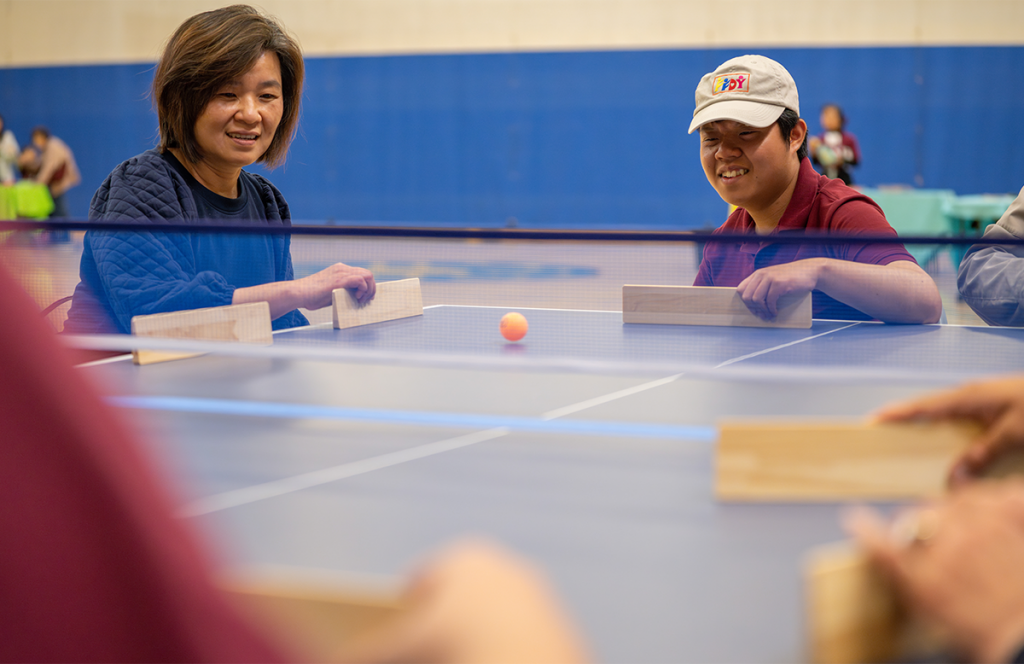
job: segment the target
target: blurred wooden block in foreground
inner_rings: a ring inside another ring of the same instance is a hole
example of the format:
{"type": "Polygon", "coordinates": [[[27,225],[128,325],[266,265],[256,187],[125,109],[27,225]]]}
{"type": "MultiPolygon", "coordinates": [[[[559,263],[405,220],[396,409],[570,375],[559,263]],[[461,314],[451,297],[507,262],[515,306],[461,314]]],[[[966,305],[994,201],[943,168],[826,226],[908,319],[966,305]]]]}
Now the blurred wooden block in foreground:
{"type": "Polygon", "coordinates": [[[735,288],[650,285],[624,285],[622,291],[623,323],[790,328],[810,329],[812,322],[811,293],[784,296],[779,300],[778,313],[772,321],[765,321],[751,313],[735,288]]]}
{"type": "Polygon", "coordinates": [[[235,571],[221,578],[220,585],[242,613],[289,654],[299,657],[303,661],[319,662],[336,660],[344,644],[355,637],[366,633],[401,613],[397,584],[370,584],[327,571],[269,567],[235,571]]]}
{"type": "Polygon", "coordinates": [[[809,660],[815,664],[849,664],[891,662],[933,662],[950,661],[947,641],[938,630],[930,628],[911,616],[901,601],[894,586],[853,542],[845,542],[818,547],[810,552],[804,561],[804,579],[809,660]]]}
{"type": "Polygon", "coordinates": [[[337,289],[332,292],[333,308],[333,325],[335,329],[343,329],[415,316],[423,315],[422,294],[418,277],[396,281],[377,283],[375,297],[370,302],[360,305],[347,289],[337,289]]]}
{"type": "MultiPolygon", "coordinates": [[[[894,500],[936,497],[945,492],[948,473],[954,461],[968,446],[979,430],[976,425],[965,423],[912,423],[890,424],[836,423],[786,423],[776,422],[722,423],[717,445],[715,489],[717,498],[728,501],[839,501],[851,499],[894,500]]],[[[1019,466],[1019,458],[1004,470],[1011,472],[1014,465],[1019,466]]]]}
{"type": "MultiPolygon", "coordinates": [[[[142,337],[235,342],[269,345],[273,342],[269,304],[265,302],[250,303],[132,317],[131,334],[142,337]]],[[[132,351],[134,365],[141,365],[199,356],[203,353],[150,350],[141,349],[132,351]]]]}

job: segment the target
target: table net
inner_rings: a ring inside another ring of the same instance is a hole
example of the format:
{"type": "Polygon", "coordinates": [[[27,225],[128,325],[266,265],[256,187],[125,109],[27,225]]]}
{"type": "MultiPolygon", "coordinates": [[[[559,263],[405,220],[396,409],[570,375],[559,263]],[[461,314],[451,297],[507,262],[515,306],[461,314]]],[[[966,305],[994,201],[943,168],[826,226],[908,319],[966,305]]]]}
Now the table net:
{"type": "MultiPolygon", "coordinates": [[[[729,371],[769,377],[802,376],[847,380],[862,376],[946,376],[954,378],[1012,370],[1022,336],[1013,328],[989,327],[957,290],[958,263],[979,239],[955,237],[874,238],[787,234],[762,243],[755,238],[692,233],[665,233],[296,226],[289,229],[180,225],[9,222],[3,225],[0,259],[34,299],[53,328],[73,346],[114,351],[148,348],[330,360],[638,373],[729,371]],[[689,286],[698,278],[702,256],[721,255],[715,275],[716,284],[739,280],[729,270],[810,256],[849,258],[871,253],[897,259],[912,256],[939,290],[944,326],[894,325],[870,322],[871,315],[836,316],[815,297],[815,319],[810,329],[623,324],[623,284],[689,286]],[[234,286],[273,281],[289,258],[296,281],[340,263],[370,269],[378,283],[417,277],[421,283],[424,317],[334,331],[331,306],[300,311],[311,325],[295,330],[278,330],[270,347],[183,339],[161,342],[124,335],[131,313],[145,314],[229,303],[222,296],[234,286]],[[118,311],[103,329],[75,330],[67,322],[69,310],[89,301],[69,300],[82,280],[108,288],[97,297],[118,311]],[[509,311],[522,312],[531,324],[527,336],[516,344],[499,335],[499,320],[509,311]],[[216,272],[226,265],[230,279],[216,272]],[[197,291],[193,300],[180,294],[197,291]]],[[[1013,256],[1024,248],[1006,241],[986,248],[1013,256]]]]}

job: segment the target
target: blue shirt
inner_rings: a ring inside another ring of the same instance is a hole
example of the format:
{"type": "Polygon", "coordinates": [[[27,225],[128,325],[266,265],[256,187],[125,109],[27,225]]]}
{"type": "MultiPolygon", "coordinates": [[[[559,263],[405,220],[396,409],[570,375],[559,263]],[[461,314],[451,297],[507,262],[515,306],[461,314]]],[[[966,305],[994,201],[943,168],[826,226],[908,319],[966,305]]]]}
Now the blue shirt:
{"type": "MultiPolygon", "coordinates": [[[[276,281],[273,236],[268,234],[242,233],[237,234],[213,233],[190,233],[190,240],[195,256],[197,270],[215,272],[223,276],[227,283],[237,288],[241,288],[264,284],[276,281]]],[[[243,171],[238,180],[239,197],[232,199],[218,195],[199,183],[171,153],[167,152],[161,155],[185,180],[195,199],[198,219],[218,223],[241,223],[267,220],[252,174],[243,171]]]]}
{"type": "MultiPolygon", "coordinates": [[[[64,330],[71,333],[129,333],[132,316],[229,305],[237,288],[293,279],[289,234],[212,234],[197,232],[105,231],[91,230],[86,233],[78,283],[64,330]]],[[[205,189],[171,155],[149,150],[117,166],[96,192],[90,206],[90,219],[103,221],[166,222],[200,226],[209,221],[241,221],[270,226],[290,226],[290,211],[280,192],[261,176],[242,172],[239,181],[240,197],[228,200],[205,189]]],[[[297,309],[273,321],[274,330],[309,324],[297,309]]]]}

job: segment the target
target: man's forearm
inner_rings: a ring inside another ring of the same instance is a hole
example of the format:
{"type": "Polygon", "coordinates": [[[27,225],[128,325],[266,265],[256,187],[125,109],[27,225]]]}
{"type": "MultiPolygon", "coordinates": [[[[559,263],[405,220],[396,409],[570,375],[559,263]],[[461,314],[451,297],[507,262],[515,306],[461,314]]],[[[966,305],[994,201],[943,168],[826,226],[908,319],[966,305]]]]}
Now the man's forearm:
{"type": "Polygon", "coordinates": [[[942,304],[937,287],[927,273],[914,263],[907,261],[898,261],[885,266],[833,259],[823,259],[817,289],[846,304],[882,321],[896,323],[936,323],[941,317],[942,304]]]}

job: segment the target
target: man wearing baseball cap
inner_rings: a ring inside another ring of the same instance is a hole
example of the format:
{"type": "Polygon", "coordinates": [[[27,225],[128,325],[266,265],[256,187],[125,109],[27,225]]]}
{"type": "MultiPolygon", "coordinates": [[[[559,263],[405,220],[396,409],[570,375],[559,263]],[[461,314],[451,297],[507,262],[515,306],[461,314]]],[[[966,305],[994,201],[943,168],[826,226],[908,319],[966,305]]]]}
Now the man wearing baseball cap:
{"type": "Polygon", "coordinates": [[[814,317],[859,320],[872,319],[902,323],[935,323],[941,317],[942,305],[937,286],[900,243],[783,244],[771,241],[783,233],[832,233],[843,236],[897,236],[875,202],[839,181],[815,173],[806,152],[807,124],[800,118],[797,86],[786,68],[764,56],[746,55],[729,60],[702,78],[696,90],[696,108],[688,132],[700,131],[702,164],[707,178],[722,198],[737,208],[715,233],[752,234],[751,240],[738,243],[708,242],[694,285],[735,287],[750,310],[763,319],[775,318],[778,299],[786,294],[812,291],[814,317]]]}

